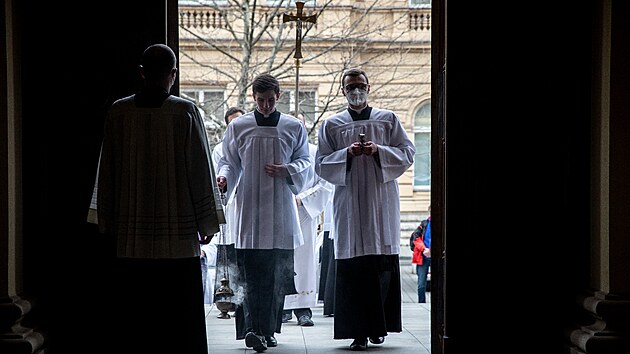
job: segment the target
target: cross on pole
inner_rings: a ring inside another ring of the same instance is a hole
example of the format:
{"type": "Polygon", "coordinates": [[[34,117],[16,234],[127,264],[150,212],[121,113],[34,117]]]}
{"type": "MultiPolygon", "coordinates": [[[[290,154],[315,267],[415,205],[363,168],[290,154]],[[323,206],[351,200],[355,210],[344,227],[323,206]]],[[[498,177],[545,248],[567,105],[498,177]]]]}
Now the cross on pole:
{"type": "Polygon", "coordinates": [[[304,1],[296,1],[297,13],[296,15],[283,14],[283,23],[294,21],[296,21],[296,47],[294,57],[295,59],[299,59],[303,58],[301,50],[302,34],[302,22],[316,23],[317,15],[304,16],[303,13],[304,1]]]}
{"type": "Polygon", "coordinates": [[[301,50],[302,34],[302,22],[316,23],[317,15],[304,16],[303,13],[304,1],[296,1],[297,13],[296,15],[283,14],[283,23],[294,21],[296,21],[296,44],[294,57],[295,61],[296,71],[296,78],[295,101],[295,115],[299,114],[299,77],[300,59],[303,58],[301,50]]]}

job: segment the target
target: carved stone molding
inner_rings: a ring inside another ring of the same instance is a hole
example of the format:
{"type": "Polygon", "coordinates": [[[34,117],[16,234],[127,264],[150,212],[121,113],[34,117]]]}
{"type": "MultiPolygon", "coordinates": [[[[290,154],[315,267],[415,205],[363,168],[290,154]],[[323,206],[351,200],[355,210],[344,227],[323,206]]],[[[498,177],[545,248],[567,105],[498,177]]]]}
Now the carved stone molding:
{"type": "Polygon", "coordinates": [[[0,300],[0,353],[7,354],[44,354],[47,352],[43,349],[45,336],[35,328],[32,323],[29,323],[29,316],[34,304],[30,301],[19,297],[7,297],[0,300]]]}
{"type": "Polygon", "coordinates": [[[569,339],[571,344],[569,354],[625,354],[630,353],[630,296],[620,296],[602,293],[598,291],[583,297],[577,301],[586,312],[590,318],[589,323],[582,324],[575,327],[569,334],[569,339]]]}

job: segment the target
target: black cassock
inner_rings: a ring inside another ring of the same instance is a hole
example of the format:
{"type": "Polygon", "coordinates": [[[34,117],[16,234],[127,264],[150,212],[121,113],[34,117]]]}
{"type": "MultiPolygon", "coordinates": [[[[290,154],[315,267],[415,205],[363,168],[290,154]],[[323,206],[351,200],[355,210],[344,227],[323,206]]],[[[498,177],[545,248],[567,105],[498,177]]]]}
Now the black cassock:
{"type": "Polygon", "coordinates": [[[398,255],[368,255],[346,259],[336,259],[336,284],[334,311],[334,339],[361,339],[361,338],[386,336],[388,332],[402,332],[401,295],[401,289],[399,259],[398,255]]]}
{"type": "Polygon", "coordinates": [[[332,316],[334,313],[335,272],[336,268],[335,266],[334,249],[334,240],[329,238],[329,231],[325,231],[323,237],[323,242],[320,253],[321,257],[321,267],[320,280],[318,294],[318,300],[323,300],[323,316],[332,316]]]}
{"type": "Polygon", "coordinates": [[[122,351],[130,353],[170,353],[207,354],[208,350],[201,270],[200,256],[171,259],[149,259],[117,258],[113,260],[108,287],[104,290],[109,297],[103,308],[108,318],[114,319],[114,323],[103,329],[103,339],[96,353],[117,353],[122,351]]]}
{"type": "Polygon", "coordinates": [[[258,335],[273,336],[277,333],[281,333],[282,313],[285,295],[296,294],[294,279],[294,267],[293,250],[273,249],[236,249],[237,261],[239,273],[239,282],[243,286],[245,295],[243,302],[237,305],[235,315],[236,339],[244,339],[247,332],[253,332],[258,335]]]}

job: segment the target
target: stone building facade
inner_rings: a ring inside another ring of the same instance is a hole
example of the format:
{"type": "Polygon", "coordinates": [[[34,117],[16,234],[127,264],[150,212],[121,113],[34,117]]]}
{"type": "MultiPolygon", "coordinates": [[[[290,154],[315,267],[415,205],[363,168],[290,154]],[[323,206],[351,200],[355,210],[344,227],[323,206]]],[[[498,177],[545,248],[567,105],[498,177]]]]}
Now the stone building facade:
{"type": "Polygon", "coordinates": [[[399,116],[417,149],[414,165],[399,179],[401,200],[402,240],[414,229],[421,218],[426,217],[430,200],[431,72],[431,8],[425,1],[401,0],[367,0],[305,1],[300,40],[302,58],[296,59],[297,21],[282,21],[287,15],[298,16],[298,10],[294,1],[263,1],[255,8],[233,6],[224,1],[180,1],[179,14],[180,84],[182,96],[194,100],[204,112],[211,145],[219,141],[225,128],[222,115],[229,106],[238,106],[250,110],[254,108],[249,85],[254,76],[268,70],[279,79],[283,93],[278,108],[285,113],[296,109],[296,86],[298,86],[298,109],[305,114],[311,141],[316,142],[317,127],[327,117],[345,107],[345,100],[340,91],[340,77],[344,69],[355,66],[361,67],[368,73],[371,86],[370,105],[391,109],[399,116]]]}

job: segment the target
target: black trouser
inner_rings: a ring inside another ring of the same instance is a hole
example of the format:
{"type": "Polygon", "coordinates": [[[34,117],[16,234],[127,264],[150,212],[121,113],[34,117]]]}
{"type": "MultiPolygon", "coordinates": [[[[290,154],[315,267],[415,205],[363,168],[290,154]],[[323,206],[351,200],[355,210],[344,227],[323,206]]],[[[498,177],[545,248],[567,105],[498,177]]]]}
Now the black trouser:
{"type": "Polygon", "coordinates": [[[292,276],[293,272],[293,250],[280,250],[236,249],[240,280],[244,286],[245,294],[243,302],[236,308],[236,329],[237,339],[242,339],[247,332],[253,332],[258,335],[272,336],[276,333],[280,333],[281,323],[281,314],[285,294],[297,294],[292,276]]]}
{"type": "Polygon", "coordinates": [[[312,318],[312,310],[309,308],[302,308],[298,309],[295,309],[283,310],[283,314],[287,315],[291,315],[292,311],[294,313],[297,319],[299,319],[301,316],[306,315],[310,318],[312,318]]]}

